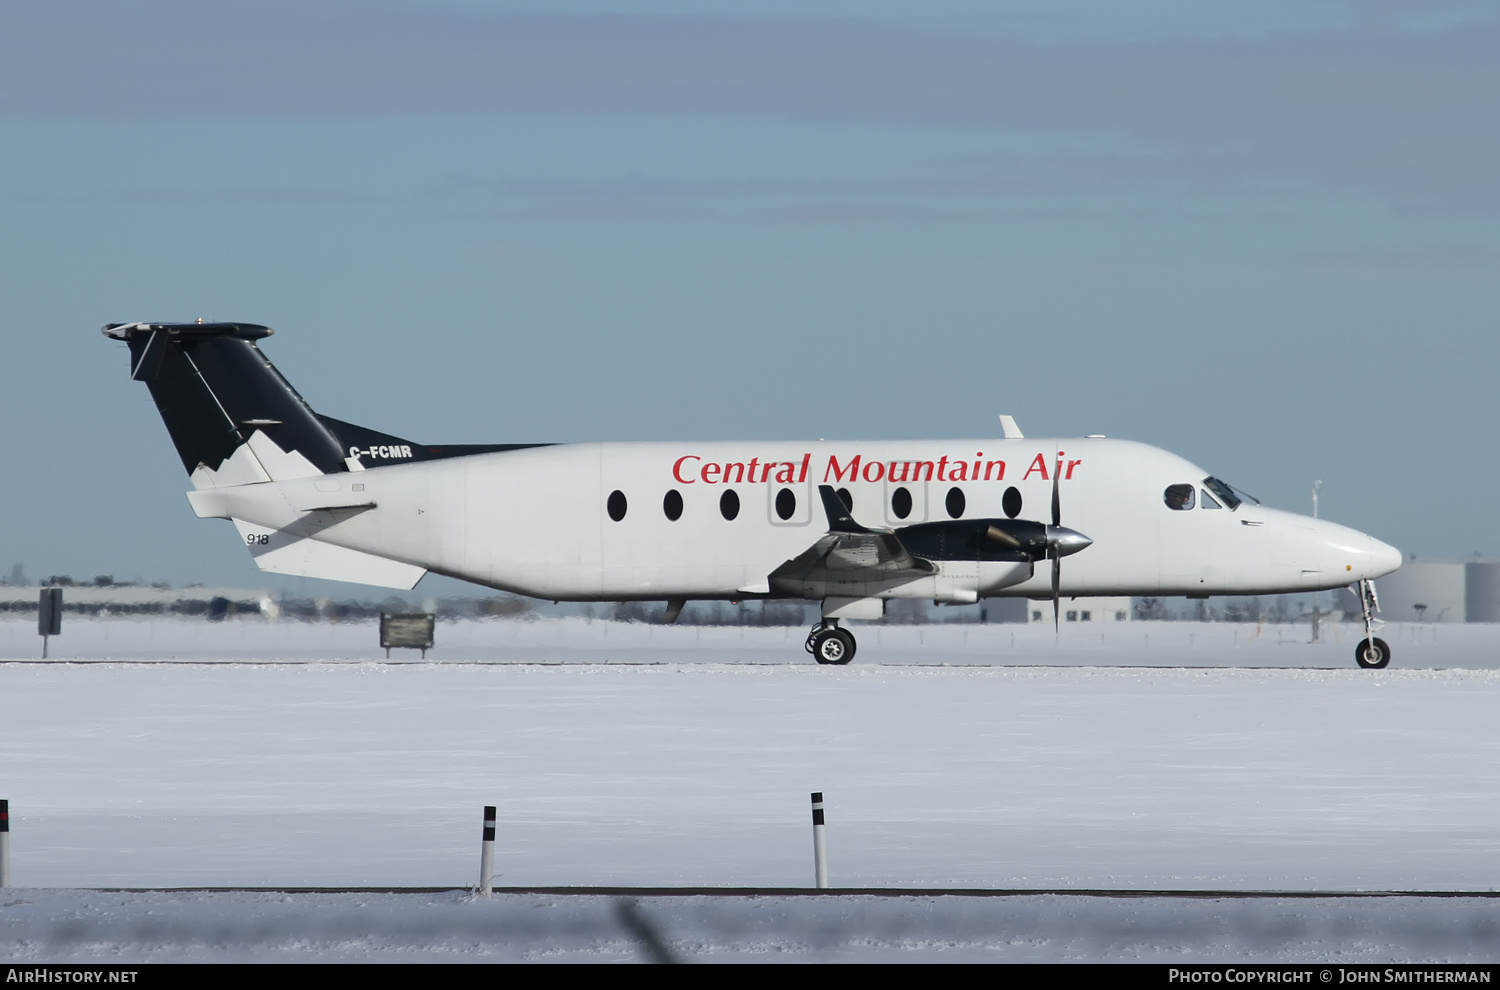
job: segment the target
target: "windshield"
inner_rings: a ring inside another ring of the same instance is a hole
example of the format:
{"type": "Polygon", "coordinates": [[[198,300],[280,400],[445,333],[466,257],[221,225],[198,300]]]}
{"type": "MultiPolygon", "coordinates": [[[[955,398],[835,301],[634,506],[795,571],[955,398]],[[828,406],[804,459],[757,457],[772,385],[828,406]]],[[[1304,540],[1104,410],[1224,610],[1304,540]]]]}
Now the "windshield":
{"type": "Polygon", "coordinates": [[[1244,502],[1259,504],[1259,500],[1215,477],[1204,478],[1203,485],[1211,491],[1231,510],[1237,509],[1244,502]]]}

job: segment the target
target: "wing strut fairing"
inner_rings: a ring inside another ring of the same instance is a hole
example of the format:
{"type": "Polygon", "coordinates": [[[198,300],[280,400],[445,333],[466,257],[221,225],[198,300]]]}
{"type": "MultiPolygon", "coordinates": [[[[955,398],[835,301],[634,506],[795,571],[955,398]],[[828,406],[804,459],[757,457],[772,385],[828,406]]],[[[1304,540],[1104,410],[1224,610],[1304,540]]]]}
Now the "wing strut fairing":
{"type": "Polygon", "coordinates": [[[819,490],[830,531],[801,554],[785,562],[768,576],[772,592],[796,598],[821,599],[831,596],[829,589],[845,588],[848,597],[869,597],[868,589],[891,589],[932,575],[938,570],[931,561],[911,555],[893,531],[869,529],[856,523],[831,486],[821,485],[819,490]],[[849,594],[855,587],[868,593],[849,594]]]}

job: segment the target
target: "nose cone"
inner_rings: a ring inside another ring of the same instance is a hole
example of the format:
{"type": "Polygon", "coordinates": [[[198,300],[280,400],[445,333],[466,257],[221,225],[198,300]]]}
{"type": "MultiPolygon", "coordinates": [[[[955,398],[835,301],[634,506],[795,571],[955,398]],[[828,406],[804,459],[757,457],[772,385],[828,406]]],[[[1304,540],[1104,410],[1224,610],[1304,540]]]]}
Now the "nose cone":
{"type": "Polygon", "coordinates": [[[1091,546],[1092,540],[1081,533],[1064,527],[1056,526],[1048,526],[1047,533],[1049,543],[1055,547],[1058,557],[1074,554],[1091,546]]]}
{"type": "Polygon", "coordinates": [[[1335,572],[1343,571],[1338,576],[1350,582],[1365,579],[1374,579],[1390,573],[1399,568],[1403,558],[1399,550],[1363,533],[1339,527],[1326,544],[1326,549],[1332,553],[1325,559],[1335,572]]]}
{"type": "Polygon", "coordinates": [[[1369,546],[1364,555],[1364,568],[1367,572],[1364,577],[1373,579],[1393,572],[1400,567],[1403,557],[1399,550],[1371,537],[1367,537],[1369,546]]]}
{"type": "Polygon", "coordinates": [[[1328,587],[1331,582],[1348,583],[1380,577],[1398,569],[1403,559],[1400,551],[1366,534],[1330,521],[1266,513],[1266,521],[1279,523],[1280,534],[1283,541],[1280,552],[1283,563],[1299,567],[1303,585],[1328,587]]]}

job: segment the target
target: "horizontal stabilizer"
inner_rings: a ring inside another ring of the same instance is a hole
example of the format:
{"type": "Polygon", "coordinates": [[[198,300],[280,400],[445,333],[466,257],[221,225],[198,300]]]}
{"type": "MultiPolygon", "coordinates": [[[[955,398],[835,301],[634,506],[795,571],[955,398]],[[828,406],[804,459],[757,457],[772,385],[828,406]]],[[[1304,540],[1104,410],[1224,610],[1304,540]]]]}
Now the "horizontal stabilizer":
{"type": "Polygon", "coordinates": [[[424,568],[306,538],[296,538],[284,532],[268,533],[265,528],[236,519],[235,524],[260,569],[269,572],[371,585],[404,590],[413,588],[426,573],[424,568]]]}

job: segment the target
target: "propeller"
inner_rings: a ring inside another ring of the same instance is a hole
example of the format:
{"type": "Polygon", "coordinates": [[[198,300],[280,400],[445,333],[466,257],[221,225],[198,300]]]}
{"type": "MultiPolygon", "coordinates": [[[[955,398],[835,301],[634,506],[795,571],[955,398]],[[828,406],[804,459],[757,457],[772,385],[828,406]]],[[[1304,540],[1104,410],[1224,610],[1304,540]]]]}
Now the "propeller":
{"type": "MultiPolygon", "coordinates": [[[[1051,584],[1055,631],[1060,632],[1060,614],[1061,558],[1083,550],[1092,545],[1092,539],[1077,531],[1061,525],[1060,473],[1055,470],[1052,477],[1051,524],[1021,519],[991,519],[980,538],[1004,549],[1023,552],[1032,561],[1051,560],[1051,584]]],[[[904,534],[924,527],[918,525],[899,531],[904,534]]],[[[1058,451],[1057,468],[1063,464],[1063,451],[1058,451]]]]}
{"type": "Polygon", "coordinates": [[[1059,450],[1054,471],[1051,504],[1051,525],[1046,528],[1047,557],[1052,560],[1051,581],[1055,632],[1060,634],[1060,580],[1061,558],[1080,551],[1091,545],[1092,541],[1081,533],[1061,526],[1060,481],[1064,453],[1059,450]]]}
{"type": "MultiPolygon", "coordinates": [[[[1060,633],[1061,558],[1082,551],[1093,544],[1090,538],[1061,524],[1060,473],[1053,471],[1050,525],[1039,520],[1018,519],[1019,505],[1006,519],[958,520],[920,523],[898,528],[893,534],[898,543],[916,559],[930,558],[938,560],[954,559],[950,554],[957,545],[1008,553],[1001,559],[1014,560],[1019,556],[1034,564],[1044,559],[1051,559],[1051,583],[1055,631],[1060,633]]],[[[830,532],[871,532],[853,525],[843,504],[830,486],[820,486],[830,525],[830,532]]],[[[1058,450],[1058,468],[1063,464],[1063,452],[1058,450]]]]}

